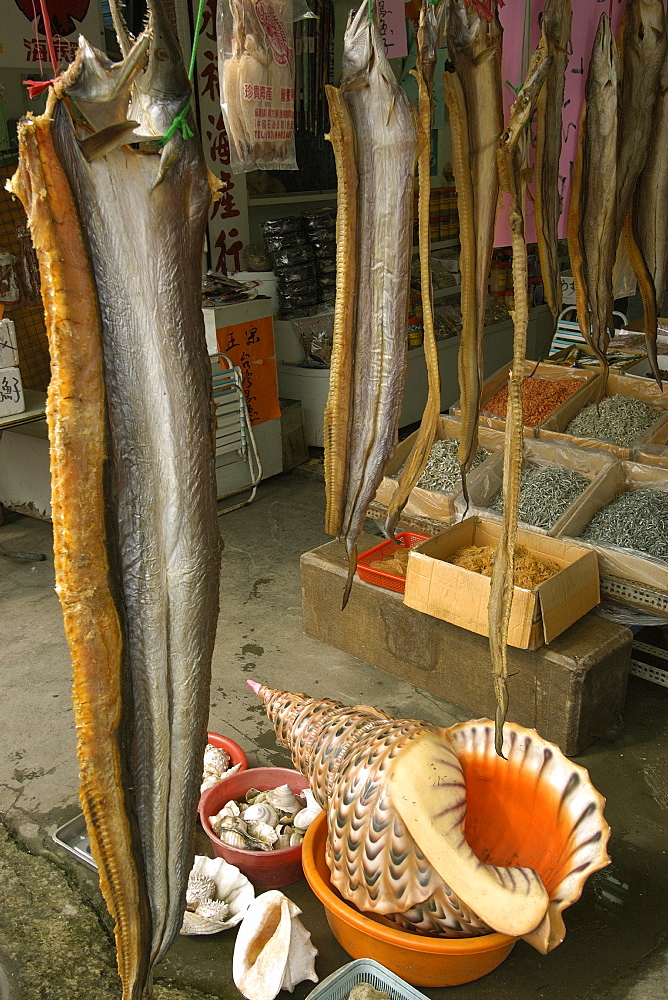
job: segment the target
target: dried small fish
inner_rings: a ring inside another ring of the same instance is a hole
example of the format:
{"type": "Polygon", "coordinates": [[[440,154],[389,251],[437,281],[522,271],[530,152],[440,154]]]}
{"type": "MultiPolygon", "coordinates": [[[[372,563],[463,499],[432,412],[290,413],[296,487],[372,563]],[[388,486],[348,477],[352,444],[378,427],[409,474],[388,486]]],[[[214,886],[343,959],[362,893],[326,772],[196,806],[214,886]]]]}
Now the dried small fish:
{"type": "Polygon", "coordinates": [[[600,403],[591,403],[584,407],[569,423],[566,428],[566,433],[582,437],[592,438],[623,447],[629,447],[636,443],[641,436],[658,422],[661,415],[659,411],[644,401],[619,394],[603,398],[600,403]]]}
{"type": "Polygon", "coordinates": [[[389,65],[377,23],[377,13],[369,25],[367,1],[350,17],[344,38],[343,71],[340,90],[326,88],[332,114],[340,198],[337,219],[337,243],[337,288],[330,388],[325,417],[325,467],[328,503],[326,518],[327,530],[344,540],[349,558],[349,573],[342,604],[346,605],[356,570],[357,538],[396,441],[406,375],[407,355],[406,321],[410,273],[413,176],[417,154],[417,133],[414,110],[389,65]],[[354,208],[345,199],[356,196],[354,208]]]}
{"type": "Polygon", "coordinates": [[[600,395],[604,394],[608,367],[606,353],[613,326],[613,296],[612,275],[617,244],[616,193],[620,71],[618,55],[608,16],[604,12],[600,18],[594,43],[587,77],[571,191],[568,224],[568,244],[575,289],[578,322],[583,335],[598,358],[604,371],[600,395]]]}
{"type": "Polygon", "coordinates": [[[558,252],[558,224],[563,202],[559,191],[559,163],[563,137],[562,114],[572,15],[571,0],[546,0],[542,21],[547,43],[547,49],[552,58],[545,85],[541,90],[537,104],[535,171],[535,202],[536,234],[545,299],[552,313],[555,325],[562,308],[562,293],[558,252]]]}
{"type": "MultiPolygon", "coordinates": [[[[416,485],[420,488],[443,493],[455,493],[461,485],[461,474],[458,456],[459,448],[459,439],[443,439],[434,442],[424,470],[416,485]]],[[[488,457],[489,453],[484,449],[479,447],[471,464],[471,470],[477,467],[488,457]]]]}
{"type": "MultiPolygon", "coordinates": [[[[575,500],[579,498],[591,482],[584,476],[570,469],[554,466],[526,465],[522,470],[521,477],[518,516],[520,521],[538,527],[550,529],[568,509],[575,500]]],[[[502,490],[498,490],[487,505],[490,509],[502,513],[504,508],[502,490]]]]}
{"type": "Polygon", "coordinates": [[[596,513],[580,536],[590,542],[613,545],[637,551],[668,562],[668,491],[655,489],[637,489],[619,494],[611,502],[596,513]]]}

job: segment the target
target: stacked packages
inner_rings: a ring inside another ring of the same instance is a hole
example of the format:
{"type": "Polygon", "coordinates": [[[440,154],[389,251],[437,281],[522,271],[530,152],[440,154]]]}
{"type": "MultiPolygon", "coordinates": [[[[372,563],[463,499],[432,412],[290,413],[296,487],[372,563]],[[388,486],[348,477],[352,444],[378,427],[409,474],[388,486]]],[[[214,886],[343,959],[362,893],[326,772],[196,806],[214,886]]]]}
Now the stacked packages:
{"type": "Polygon", "coordinates": [[[279,300],[279,315],[284,318],[313,315],[318,305],[333,304],[335,292],[336,266],[335,213],[333,209],[323,209],[306,213],[302,217],[294,216],[266,221],[263,225],[265,248],[273,256],[279,300]]]}

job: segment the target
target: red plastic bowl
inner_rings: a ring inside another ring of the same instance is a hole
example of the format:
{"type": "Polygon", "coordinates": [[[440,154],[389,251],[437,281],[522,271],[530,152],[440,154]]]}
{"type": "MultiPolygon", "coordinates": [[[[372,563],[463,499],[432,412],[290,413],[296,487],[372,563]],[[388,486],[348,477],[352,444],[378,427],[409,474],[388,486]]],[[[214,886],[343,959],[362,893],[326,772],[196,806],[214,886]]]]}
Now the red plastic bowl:
{"type": "Polygon", "coordinates": [[[239,772],[244,771],[248,769],[248,763],[246,755],[240,746],[232,740],[227,737],[217,733],[212,732],[208,732],[207,737],[207,743],[222,749],[230,756],[230,767],[240,764],[239,772]]]}
{"type": "Polygon", "coordinates": [[[288,784],[294,792],[299,793],[308,787],[308,781],[301,773],[289,769],[273,767],[259,767],[235,773],[205,791],[201,797],[199,807],[200,818],[203,828],[210,840],[215,854],[241,870],[257,888],[277,888],[299,880],[302,876],[302,844],[274,851],[255,851],[240,849],[224,844],[214,832],[209,821],[209,816],[215,816],[227,801],[243,797],[250,788],[256,788],[262,791],[288,784]]]}

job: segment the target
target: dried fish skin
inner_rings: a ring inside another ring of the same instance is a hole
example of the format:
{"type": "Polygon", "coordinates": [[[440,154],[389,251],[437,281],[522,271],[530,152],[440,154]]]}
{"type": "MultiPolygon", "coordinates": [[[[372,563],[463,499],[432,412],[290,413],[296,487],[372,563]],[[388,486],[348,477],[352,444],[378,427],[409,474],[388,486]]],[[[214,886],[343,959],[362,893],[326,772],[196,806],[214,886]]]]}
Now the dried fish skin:
{"type": "Polygon", "coordinates": [[[577,313],[581,331],[607,373],[606,353],[613,325],[613,297],[612,276],[617,244],[616,223],[617,157],[620,72],[618,55],[608,16],[602,13],[595,38],[587,78],[571,192],[568,226],[568,243],[575,288],[577,313]]]}
{"type": "Polygon", "coordinates": [[[617,215],[616,228],[617,240],[621,235],[625,218],[635,190],[638,178],[646,160],[648,147],[653,129],[653,112],[659,84],[659,77],[667,49],[666,17],[663,0],[627,0],[620,32],[621,81],[617,181],[617,215]]]}
{"type": "MultiPolygon", "coordinates": [[[[668,55],[665,55],[660,75],[658,90],[652,117],[653,125],[645,164],[638,180],[631,215],[631,224],[634,241],[653,288],[650,292],[653,297],[648,308],[656,315],[662,304],[666,293],[668,273],[668,218],[665,213],[668,202],[668,160],[665,153],[668,148],[668,55]]],[[[656,327],[652,325],[645,306],[645,332],[648,354],[655,377],[659,383],[661,378],[656,357],[656,327]]]]}
{"type": "Polygon", "coordinates": [[[535,210],[538,251],[546,301],[556,322],[562,307],[562,294],[558,253],[558,224],[562,207],[562,200],[559,190],[559,165],[563,136],[562,118],[566,68],[568,63],[572,16],[571,0],[547,0],[543,12],[542,23],[551,60],[545,84],[539,95],[537,105],[535,170],[535,210]]]}
{"type": "MultiPolygon", "coordinates": [[[[194,830],[206,731],[210,669],[218,607],[220,540],[217,523],[210,369],[203,329],[200,289],[204,229],[212,192],[192,112],[186,117],[193,136],[185,140],[178,130],[160,152],[138,151],[125,145],[139,124],[144,138],[161,136],[191,97],[179,44],[158,0],[149,0],[149,26],[133,43],[115,11],[125,57],[116,65],[82,39],[75,61],[55,83],[47,117],[56,161],[66,176],[78,219],[93,291],[67,307],[95,312],[96,320],[81,331],[82,345],[98,337],[104,385],[95,389],[104,399],[103,461],[92,465],[100,475],[104,509],[102,529],[88,525],[89,539],[71,527],[59,540],[64,574],[68,574],[94,543],[104,547],[89,572],[104,573],[121,628],[120,651],[113,652],[113,637],[81,666],[80,631],[70,639],[75,671],[75,713],[100,730],[99,746],[92,746],[86,729],[80,732],[83,797],[93,803],[86,814],[92,840],[101,844],[101,885],[116,925],[118,960],[125,1000],[134,1000],[150,989],[150,969],[179,933],[194,850],[194,830]],[[97,770],[97,757],[117,748],[119,763],[113,797],[97,770]],[[126,827],[134,837],[125,851],[115,837],[126,827]],[[88,126],[70,116],[68,101],[75,101],[88,126]],[[108,661],[119,656],[120,677],[108,661]]],[[[68,518],[79,518],[79,482],[55,485],[64,490],[60,502],[68,518]]],[[[68,298],[67,285],[55,285],[49,258],[45,263],[45,298],[55,293],[68,298]]],[[[67,581],[66,601],[87,605],[84,583],[67,581]]],[[[57,396],[53,405],[68,413],[67,401],[57,396]]],[[[78,430],[74,423],[64,425],[63,434],[78,430]]],[[[92,625],[104,628],[107,618],[99,617],[92,625]]]]}
{"type": "MultiPolygon", "coordinates": [[[[497,3],[490,4],[493,15],[490,22],[464,0],[446,0],[445,19],[448,54],[454,65],[460,86],[459,131],[465,130],[468,150],[468,180],[455,176],[457,185],[461,243],[460,266],[464,260],[473,272],[474,291],[471,296],[465,295],[463,266],[462,271],[462,306],[463,326],[459,356],[460,388],[462,412],[461,463],[465,490],[465,476],[477,447],[477,425],[480,389],[483,377],[482,347],[485,322],[485,309],[499,190],[496,150],[503,126],[502,82],[501,67],[503,29],[498,18],[497,3]],[[462,225],[462,216],[470,221],[462,225]]],[[[451,114],[453,98],[446,97],[451,114]]]]}
{"type": "MultiPolygon", "coordinates": [[[[339,327],[335,315],[335,336],[350,334],[350,349],[335,346],[333,357],[350,354],[350,388],[337,381],[348,411],[344,488],[328,493],[337,498],[340,512],[339,535],[345,542],[351,565],[343,603],[345,607],[355,570],[356,543],[370,503],[382,478],[383,470],[396,445],[407,366],[406,327],[411,258],[413,177],[417,153],[415,113],[405,92],[399,86],[387,59],[376,21],[368,24],[368,6],[364,2],[357,13],[351,16],[345,34],[340,93],[348,109],[353,133],[357,180],[356,197],[355,280],[353,301],[346,322],[339,327]]],[[[328,412],[336,412],[339,401],[330,397],[328,412]]],[[[328,524],[338,523],[338,514],[329,509],[328,524]]]]}

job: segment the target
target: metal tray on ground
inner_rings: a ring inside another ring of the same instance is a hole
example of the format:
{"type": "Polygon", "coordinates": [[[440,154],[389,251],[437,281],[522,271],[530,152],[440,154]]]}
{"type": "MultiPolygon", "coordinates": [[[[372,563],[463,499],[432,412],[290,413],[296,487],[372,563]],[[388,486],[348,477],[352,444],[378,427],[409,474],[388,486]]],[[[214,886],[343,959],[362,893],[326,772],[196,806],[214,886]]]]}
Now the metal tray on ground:
{"type": "Polygon", "coordinates": [[[87,832],[83,813],[82,812],[56,830],[52,838],[54,842],[97,872],[97,865],[90,852],[90,842],[87,832]]]}

